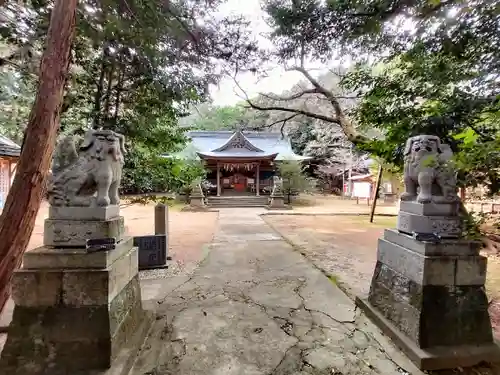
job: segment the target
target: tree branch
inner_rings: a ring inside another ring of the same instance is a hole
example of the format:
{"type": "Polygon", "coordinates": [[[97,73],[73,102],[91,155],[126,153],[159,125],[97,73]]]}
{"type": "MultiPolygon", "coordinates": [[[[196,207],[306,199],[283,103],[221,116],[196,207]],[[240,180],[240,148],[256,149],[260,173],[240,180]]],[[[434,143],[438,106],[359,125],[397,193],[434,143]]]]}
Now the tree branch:
{"type": "Polygon", "coordinates": [[[267,124],[265,127],[269,128],[281,122],[280,132],[283,137],[285,136],[284,131],[285,126],[287,122],[287,121],[291,120],[296,117],[300,115],[296,113],[295,113],[283,119],[278,120],[270,124],[267,124]]]}
{"type": "Polygon", "coordinates": [[[366,142],[368,138],[359,134],[351,122],[345,115],[337,99],[330,91],[325,88],[303,68],[299,67],[292,68],[292,69],[300,72],[308,79],[318,93],[323,95],[327,98],[334,109],[335,117],[312,112],[307,110],[296,108],[289,108],[282,106],[275,105],[271,106],[265,106],[255,103],[250,99],[234,76],[233,78],[234,82],[244,95],[244,99],[247,103],[249,105],[244,107],[264,111],[279,111],[299,115],[301,115],[330,123],[339,125],[348,140],[353,143],[361,143],[366,142]]]}
{"type": "Polygon", "coordinates": [[[320,84],[305,68],[300,66],[297,66],[290,69],[300,72],[317,90],[321,94],[328,99],[334,110],[336,122],[335,123],[339,124],[349,141],[356,143],[365,142],[367,138],[359,134],[349,119],[346,117],[337,97],[329,90],[320,84]]]}
{"type": "Polygon", "coordinates": [[[331,123],[339,124],[340,125],[338,120],[333,117],[323,115],[300,109],[282,107],[280,106],[261,106],[253,102],[249,99],[245,99],[249,106],[245,106],[246,108],[250,108],[263,111],[280,111],[284,112],[293,113],[297,115],[302,115],[324,121],[331,123]]]}
{"type": "Polygon", "coordinates": [[[268,94],[262,93],[258,94],[269,99],[277,101],[288,101],[297,99],[307,94],[314,94],[319,93],[317,89],[313,88],[314,89],[307,89],[295,94],[288,96],[284,97],[274,96],[268,94]]]}

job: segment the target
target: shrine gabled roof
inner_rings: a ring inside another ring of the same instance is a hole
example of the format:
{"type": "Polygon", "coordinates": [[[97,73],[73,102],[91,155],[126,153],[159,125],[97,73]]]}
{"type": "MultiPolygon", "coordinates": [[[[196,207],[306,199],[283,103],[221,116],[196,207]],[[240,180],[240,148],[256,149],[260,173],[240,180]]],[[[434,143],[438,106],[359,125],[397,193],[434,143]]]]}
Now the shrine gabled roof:
{"type": "Polygon", "coordinates": [[[304,160],[309,158],[295,154],[292,148],[289,140],[280,133],[271,132],[221,131],[192,131],[187,134],[191,141],[186,147],[184,151],[180,153],[180,157],[188,158],[194,154],[203,157],[215,158],[219,157],[224,158],[271,158],[275,155],[275,160],[304,160]]]}
{"type": "Polygon", "coordinates": [[[21,147],[9,139],[5,137],[0,135],[0,156],[20,157],[21,147]]]}
{"type": "Polygon", "coordinates": [[[241,149],[243,152],[248,151],[256,153],[263,153],[264,151],[254,145],[242,132],[238,130],[221,146],[216,149],[212,150],[213,153],[220,153],[230,151],[234,152],[241,149]]]}

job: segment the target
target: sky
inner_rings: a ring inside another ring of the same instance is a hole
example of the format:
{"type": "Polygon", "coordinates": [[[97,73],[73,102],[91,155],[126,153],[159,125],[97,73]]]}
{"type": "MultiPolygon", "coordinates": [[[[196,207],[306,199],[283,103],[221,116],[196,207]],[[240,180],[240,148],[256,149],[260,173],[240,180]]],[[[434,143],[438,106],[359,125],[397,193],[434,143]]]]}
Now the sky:
{"type": "MultiPolygon", "coordinates": [[[[241,73],[235,78],[249,97],[255,97],[260,92],[280,94],[284,91],[288,90],[304,78],[299,72],[286,72],[282,67],[276,66],[273,70],[269,71],[266,78],[262,79],[250,73],[241,73]]],[[[261,35],[271,30],[264,20],[265,13],[261,8],[260,0],[227,0],[220,8],[220,14],[224,15],[228,15],[232,14],[245,16],[251,23],[251,28],[254,32],[261,47],[268,48],[272,48],[271,42],[261,35]]],[[[214,85],[210,87],[211,96],[213,100],[213,104],[220,106],[233,105],[244,100],[244,94],[236,85],[233,78],[226,78],[221,80],[218,85],[214,85]]],[[[398,18],[392,26],[396,30],[410,32],[414,30],[415,26],[413,22],[407,18],[398,18]]],[[[328,71],[326,65],[318,65],[318,61],[306,63],[309,72],[316,77],[328,71]]],[[[332,65],[343,65],[346,67],[350,65],[350,61],[346,58],[341,61],[333,61],[332,65]]],[[[453,17],[453,8],[449,17],[453,17]]]]}
{"type": "MultiPolygon", "coordinates": [[[[265,92],[280,93],[290,88],[301,80],[302,76],[297,72],[286,72],[282,67],[277,67],[268,73],[268,77],[261,79],[250,73],[245,73],[239,74],[236,78],[239,84],[245,91],[249,97],[255,96],[260,92],[265,92]]],[[[265,47],[271,47],[271,43],[259,34],[266,33],[269,29],[264,20],[264,13],[261,9],[260,0],[229,0],[221,6],[221,13],[226,14],[241,14],[251,21],[251,27],[260,44],[265,47]]],[[[243,100],[243,93],[237,87],[232,78],[225,78],[216,86],[211,86],[210,91],[214,104],[219,106],[232,105],[243,100]]]]}

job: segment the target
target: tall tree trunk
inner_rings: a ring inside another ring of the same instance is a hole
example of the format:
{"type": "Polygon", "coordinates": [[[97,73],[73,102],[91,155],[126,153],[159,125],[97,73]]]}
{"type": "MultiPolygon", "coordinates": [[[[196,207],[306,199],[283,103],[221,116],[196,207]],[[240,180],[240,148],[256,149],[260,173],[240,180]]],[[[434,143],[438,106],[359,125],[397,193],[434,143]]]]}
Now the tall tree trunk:
{"type": "Polygon", "coordinates": [[[104,101],[104,117],[103,115],[104,121],[104,126],[108,129],[110,125],[109,123],[112,116],[111,117],[110,111],[111,101],[111,97],[113,86],[114,77],[115,71],[115,65],[117,65],[113,62],[110,67],[108,72],[107,83],[107,87],[105,96],[104,101]]]}
{"type": "Polygon", "coordinates": [[[102,116],[102,101],[104,90],[104,82],[108,63],[109,51],[109,41],[105,40],[103,44],[102,51],[102,60],[100,70],[100,74],[94,99],[93,116],[94,116],[93,123],[93,128],[95,129],[99,128],[101,122],[102,116]]]}
{"type": "Polygon", "coordinates": [[[123,90],[123,86],[125,78],[126,69],[125,66],[121,65],[121,69],[119,72],[118,76],[118,80],[116,88],[116,95],[114,109],[113,125],[116,126],[118,119],[121,100],[121,95],[123,90]]]}
{"type": "Polygon", "coordinates": [[[77,0],[56,0],[52,13],[47,38],[47,45],[41,62],[39,84],[35,101],[30,114],[23,147],[18,165],[16,174],[0,219],[0,288],[0,307],[3,307],[9,296],[9,285],[13,272],[19,265],[32,233],[38,211],[45,192],[46,182],[58,129],[60,110],[65,82],[68,71],[70,58],[70,51],[75,29],[75,19],[77,0]]]}
{"type": "Polygon", "coordinates": [[[103,56],[103,61],[101,65],[99,81],[98,80],[97,89],[94,98],[93,117],[94,115],[93,124],[94,129],[97,129],[99,127],[101,116],[101,102],[103,94],[104,86],[104,82],[106,67],[105,59],[103,56]]]}

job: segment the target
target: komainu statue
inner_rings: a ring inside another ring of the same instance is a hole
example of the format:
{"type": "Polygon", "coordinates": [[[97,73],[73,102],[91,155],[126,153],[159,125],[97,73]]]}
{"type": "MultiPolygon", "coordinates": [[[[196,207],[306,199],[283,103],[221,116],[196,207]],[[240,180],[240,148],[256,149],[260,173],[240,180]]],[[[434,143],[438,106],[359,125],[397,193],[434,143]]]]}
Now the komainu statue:
{"type": "Polygon", "coordinates": [[[102,206],[115,205],[119,204],[119,189],[124,161],[124,136],[109,130],[89,130],[77,150],[77,141],[74,136],[68,136],[59,143],[56,149],[52,169],[52,174],[48,187],[48,201],[53,206],[89,206],[93,205],[102,206]]]}
{"type": "Polygon", "coordinates": [[[427,203],[431,202],[440,203],[449,203],[458,201],[456,174],[453,168],[450,164],[453,154],[449,146],[441,143],[438,137],[430,135],[420,135],[409,138],[406,144],[404,152],[405,159],[404,170],[404,178],[405,192],[401,195],[401,200],[406,201],[415,200],[420,203],[427,203]]]}

